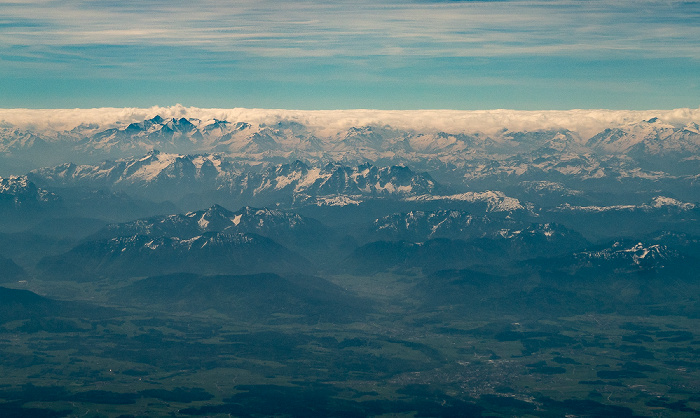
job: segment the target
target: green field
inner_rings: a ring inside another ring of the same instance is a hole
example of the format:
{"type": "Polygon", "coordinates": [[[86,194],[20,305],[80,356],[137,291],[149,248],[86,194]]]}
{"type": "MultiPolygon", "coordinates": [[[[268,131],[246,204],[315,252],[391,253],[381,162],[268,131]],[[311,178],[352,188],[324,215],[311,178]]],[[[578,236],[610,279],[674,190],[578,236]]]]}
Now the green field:
{"type": "Polygon", "coordinates": [[[270,312],[264,319],[253,320],[212,309],[196,311],[165,304],[142,305],[121,303],[109,295],[135,280],[114,283],[105,281],[73,288],[70,283],[30,281],[12,287],[30,287],[37,291],[69,294],[110,308],[85,315],[77,308],[61,310],[59,315],[41,315],[5,322],[0,329],[0,416],[270,416],[626,416],[694,416],[700,413],[700,320],[681,316],[651,315],[641,316],[593,313],[565,316],[502,315],[498,306],[466,314],[456,306],[427,306],[407,293],[421,277],[384,274],[370,277],[336,276],[327,278],[368,302],[367,312],[358,320],[270,312]]]}

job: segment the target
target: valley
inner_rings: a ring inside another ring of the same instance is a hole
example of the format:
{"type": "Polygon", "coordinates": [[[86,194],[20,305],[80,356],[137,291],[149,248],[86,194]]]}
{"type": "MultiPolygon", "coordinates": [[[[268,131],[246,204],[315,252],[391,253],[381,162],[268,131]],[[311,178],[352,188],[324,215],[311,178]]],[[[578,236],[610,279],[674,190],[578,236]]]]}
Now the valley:
{"type": "Polygon", "coordinates": [[[154,116],[142,121],[108,128],[92,124],[53,134],[3,127],[2,150],[15,167],[39,154],[59,160],[0,177],[0,415],[7,416],[468,416],[695,416],[700,413],[700,279],[700,194],[697,126],[646,119],[604,129],[589,136],[567,130],[472,132],[424,132],[381,125],[352,127],[328,136],[291,120],[271,124],[154,116]],[[54,146],[65,154],[46,155],[54,146]]]}

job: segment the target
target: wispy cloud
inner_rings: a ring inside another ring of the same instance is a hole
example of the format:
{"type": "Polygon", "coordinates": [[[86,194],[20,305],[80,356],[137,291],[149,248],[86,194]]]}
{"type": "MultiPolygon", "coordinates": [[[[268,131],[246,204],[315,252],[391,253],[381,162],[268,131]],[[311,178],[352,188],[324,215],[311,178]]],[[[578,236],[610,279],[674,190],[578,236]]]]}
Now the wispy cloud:
{"type": "MultiPolygon", "coordinates": [[[[165,87],[177,82],[190,83],[171,94],[155,93],[149,104],[192,100],[192,88],[207,88],[209,81],[228,83],[227,95],[250,98],[246,105],[275,102],[281,97],[278,91],[290,87],[285,104],[306,100],[302,107],[318,106],[319,101],[345,107],[369,101],[368,106],[385,106],[424,107],[424,100],[432,98],[431,106],[467,106],[465,100],[479,96],[487,106],[502,102],[491,98],[498,94],[513,100],[504,106],[537,106],[537,98],[548,94],[546,108],[568,106],[562,96],[579,97],[590,95],[587,83],[616,83],[615,91],[627,91],[640,79],[644,90],[656,84],[658,89],[621,99],[623,106],[638,106],[640,94],[650,97],[648,104],[694,105],[698,85],[693,75],[700,67],[700,1],[604,0],[518,0],[490,1],[374,0],[333,1],[207,0],[196,2],[177,0],[82,0],[0,1],[0,88],[17,103],[25,102],[23,91],[34,89],[33,97],[54,94],[51,103],[62,102],[65,92],[77,88],[100,103],[94,86],[107,86],[112,95],[124,90],[117,83],[130,83],[138,93],[146,83],[165,87]],[[504,85],[516,86],[519,96],[499,88],[504,85]],[[549,83],[542,90],[539,80],[547,75],[549,83]],[[467,86],[488,86],[493,89],[468,90],[467,86]],[[338,104],[329,98],[353,97],[338,104]],[[559,92],[549,88],[558,84],[566,87],[559,92]],[[672,77],[680,77],[675,86],[668,86],[672,77]],[[669,76],[656,70],[663,61],[662,71],[673,73],[669,76]],[[401,105],[410,99],[421,103],[401,105]],[[585,86],[582,91],[570,88],[577,85],[585,86]],[[410,98],[407,89],[416,89],[410,98]],[[267,89],[266,97],[258,92],[267,89]]],[[[133,96],[133,90],[122,97],[124,102],[133,96]]],[[[597,88],[600,95],[608,88],[597,88]]],[[[605,105],[600,99],[593,106],[605,105]]],[[[220,103],[227,99],[221,92],[220,103]]]]}
{"type": "Polygon", "coordinates": [[[61,1],[1,2],[4,17],[0,21],[0,42],[5,45],[40,45],[44,46],[111,45],[191,46],[208,50],[264,56],[296,57],[390,55],[441,56],[492,56],[522,54],[581,54],[602,55],[629,52],[651,56],[700,58],[700,26],[696,23],[700,12],[700,2],[604,0],[578,1],[421,2],[367,1],[338,2],[304,1],[206,1],[195,3],[180,1],[162,2],[61,1]]]}

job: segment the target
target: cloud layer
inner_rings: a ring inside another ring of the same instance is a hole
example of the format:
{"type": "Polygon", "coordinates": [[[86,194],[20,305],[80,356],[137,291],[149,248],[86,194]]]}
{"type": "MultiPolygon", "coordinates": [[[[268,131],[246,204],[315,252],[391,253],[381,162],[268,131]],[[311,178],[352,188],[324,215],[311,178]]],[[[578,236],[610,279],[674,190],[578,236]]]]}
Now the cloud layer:
{"type": "Polygon", "coordinates": [[[700,7],[697,1],[605,0],[578,1],[377,1],[329,2],[317,0],[295,1],[239,1],[203,0],[195,5],[187,1],[80,1],[47,0],[36,2],[2,2],[3,12],[0,40],[5,45],[27,45],[38,51],[60,46],[99,45],[183,46],[269,57],[311,57],[392,55],[401,57],[413,55],[434,57],[457,56],[483,57],[518,54],[567,54],[636,53],[651,56],[700,58],[700,27],[697,23],[700,7]]]}
{"type": "Polygon", "coordinates": [[[693,122],[700,123],[700,109],[649,110],[645,111],[610,110],[527,111],[507,110],[503,109],[475,111],[447,110],[412,110],[396,111],[361,109],[349,110],[320,110],[316,111],[272,109],[203,109],[178,105],[170,107],[131,108],[67,109],[0,109],[0,125],[31,129],[69,130],[81,124],[94,123],[106,128],[137,122],[159,115],[165,118],[176,118],[183,117],[207,120],[219,119],[234,122],[242,121],[259,124],[274,124],[281,121],[294,121],[305,125],[323,135],[331,135],[353,126],[385,126],[420,131],[471,132],[493,133],[505,128],[514,131],[548,129],[567,129],[579,133],[584,139],[604,129],[657,117],[667,123],[680,126],[693,122]]]}

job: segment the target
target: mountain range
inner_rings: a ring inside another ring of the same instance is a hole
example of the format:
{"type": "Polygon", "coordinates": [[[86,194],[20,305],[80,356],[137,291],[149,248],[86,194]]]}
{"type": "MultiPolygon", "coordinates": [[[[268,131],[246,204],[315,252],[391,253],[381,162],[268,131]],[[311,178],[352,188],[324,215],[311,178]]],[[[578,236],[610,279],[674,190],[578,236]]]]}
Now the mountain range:
{"type": "Polygon", "coordinates": [[[300,161],[257,169],[249,166],[242,166],[220,156],[211,154],[195,155],[167,154],[152,150],[144,157],[103,162],[97,165],[87,165],[63,164],[55,167],[38,169],[28,174],[28,178],[35,183],[52,187],[75,187],[104,188],[128,191],[138,196],[148,196],[152,199],[177,200],[192,195],[209,194],[210,198],[226,199],[226,203],[233,202],[264,205],[283,202],[299,204],[321,198],[327,204],[334,204],[332,198],[339,196],[401,197],[432,193],[438,190],[436,182],[426,173],[416,173],[404,166],[377,167],[367,163],[356,167],[332,163],[321,166],[310,166],[300,161]]]}
{"type": "Polygon", "coordinates": [[[7,124],[0,128],[0,150],[6,158],[49,165],[76,158],[80,163],[101,161],[106,158],[126,158],[143,154],[156,148],[167,153],[221,154],[236,160],[246,162],[290,163],[297,159],[319,165],[330,162],[357,165],[368,161],[378,165],[407,164],[423,169],[480,167],[485,161],[506,161],[495,173],[492,169],[469,174],[475,176],[519,174],[522,169],[520,161],[538,165],[540,170],[569,174],[578,165],[582,179],[604,175],[643,177],[662,172],[673,176],[694,174],[691,168],[697,161],[697,154],[700,149],[700,130],[694,121],[682,126],[672,125],[656,118],[612,126],[588,137],[566,129],[548,129],[528,131],[513,131],[505,129],[487,134],[479,131],[451,132],[428,130],[403,129],[399,126],[375,125],[356,126],[325,134],[312,127],[291,121],[281,121],[272,124],[192,118],[163,118],[157,115],[150,119],[120,127],[101,128],[94,124],[84,124],[67,131],[54,131],[22,129],[7,124]],[[545,161],[551,155],[569,156],[570,161],[562,164],[545,161]],[[584,155],[584,160],[570,159],[573,155],[584,155]]]}
{"type": "Polygon", "coordinates": [[[318,118],[319,113],[278,112],[296,117],[234,118],[259,112],[210,111],[209,117],[193,118],[194,111],[164,109],[160,117],[127,110],[55,111],[28,109],[1,113],[36,122],[19,127],[0,119],[0,329],[1,335],[0,416],[80,416],[98,413],[116,416],[218,414],[307,415],[524,416],[633,416],[697,414],[698,328],[700,313],[700,131],[687,114],[660,111],[668,120],[652,117],[650,112],[571,111],[554,113],[512,112],[458,112],[414,112],[419,121],[391,117],[391,112],[356,111],[357,119],[318,118]],[[126,120],[106,123],[107,117],[72,127],[62,117],[105,114],[126,120]],[[442,117],[439,124],[425,119],[428,114],[442,117]]]}
{"type": "MultiPolygon", "coordinates": [[[[332,271],[376,272],[472,268],[507,258],[507,265],[529,259],[579,255],[610,240],[640,239],[658,231],[683,231],[693,236],[699,234],[700,188],[698,160],[700,137],[697,124],[673,125],[656,118],[618,124],[586,137],[567,129],[467,131],[451,133],[375,124],[323,131],[293,120],[265,123],[156,116],[142,121],[104,128],[96,124],[84,124],[67,131],[23,130],[3,124],[2,147],[4,158],[32,158],[32,152],[50,153],[56,148],[55,158],[64,158],[67,151],[75,161],[37,168],[26,174],[0,178],[0,210],[5,230],[31,231],[49,252],[37,265],[25,264],[34,258],[21,255],[23,274],[41,274],[48,278],[82,280],[182,273],[213,275],[332,271]],[[50,225],[74,225],[57,229],[50,225]]],[[[10,267],[17,257],[11,247],[3,260],[10,267]]]]}
{"type": "Polygon", "coordinates": [[[145,306],[151,309],[163,309],[169,312],[178,311],[198,313],[213,309],[243,321],[268,321],[277,318],[277,322],[284,322],[284,316],[314,323],[322,319],[329,322],[343,322],[360,317],[371,310],[369,303],[322,278],[304,275],[288,275],[282,276],[270,273],[251,275],[222,275],[206,276],[188,273],[172,274],[149,277],[112,292],[111,299],[120,305],[145,306]]]}
{"type": "Polygon", "coordinates": [[[108,239],[84,242],[64,254],[44,258],[36,266],[46,279],[80,281],[186,272],[202,274],[245,274],[265,272],[310,272],[311,268],[307,260],[273,241],[267,238],[254,234],[215,232],[206,232],[188,239],[172,236],[164,236],[152,237],[144,235],[121,236],[108,239]]]}

